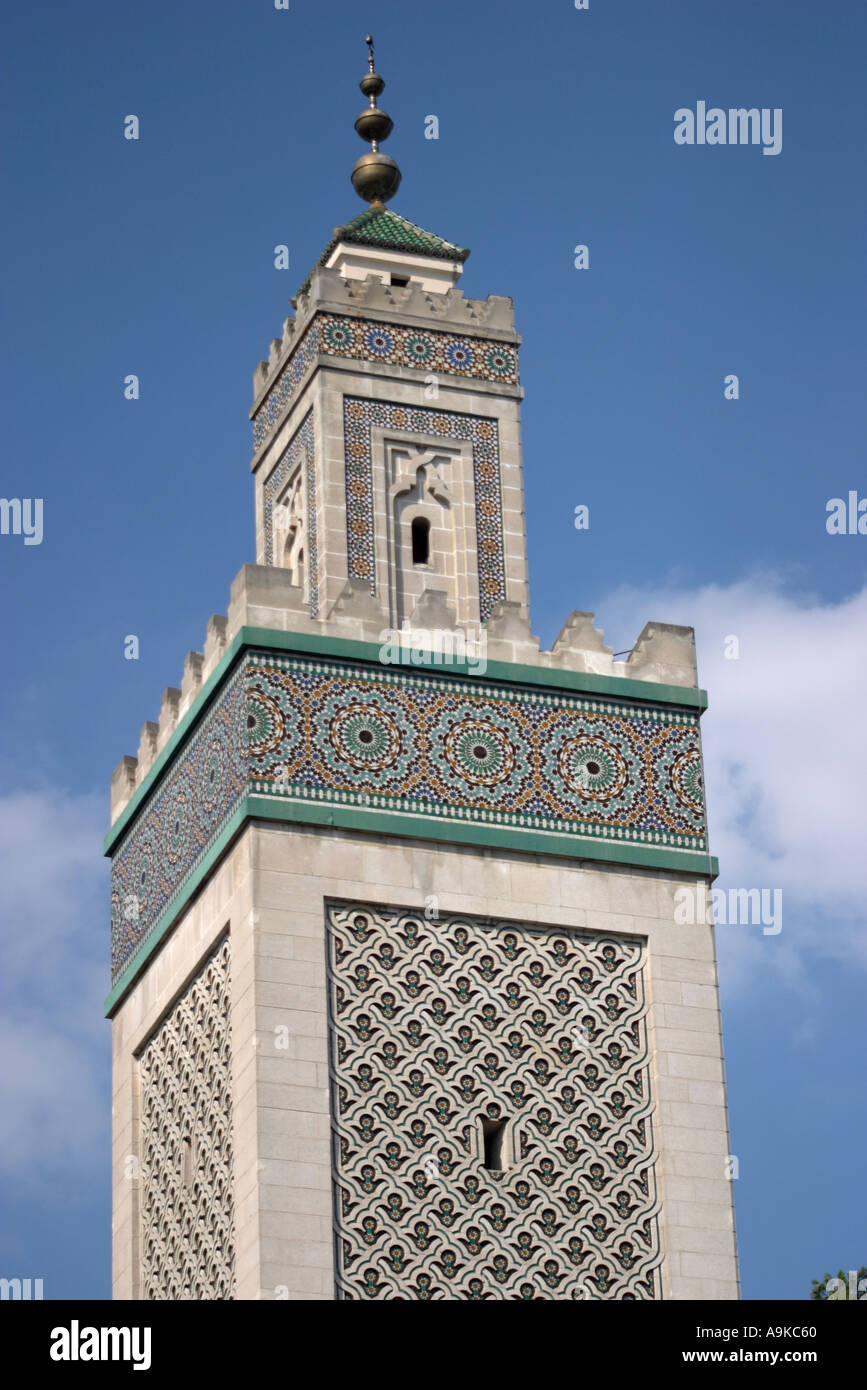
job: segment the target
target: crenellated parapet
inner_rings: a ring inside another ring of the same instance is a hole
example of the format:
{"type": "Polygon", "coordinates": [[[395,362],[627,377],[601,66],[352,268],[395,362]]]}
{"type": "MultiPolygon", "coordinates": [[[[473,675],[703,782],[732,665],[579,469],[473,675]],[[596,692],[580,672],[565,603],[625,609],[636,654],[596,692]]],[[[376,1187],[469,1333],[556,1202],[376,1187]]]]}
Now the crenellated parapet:
{"type": "Polygon", "coordinates": [[[158,721],[143,724],[137,757],[123,756],[111,778],[111,822],[114,827],[135,797],[137,806],[153,793],[183,744],[202,723],[216,695],[249,649],[315,655],[324,660],[350,658],[367,672],[366,679],[392,685],[398,671],[423,669],[437,678],[449,676],[460,681],[466,697],[487,701],[486,689],[493,683],[542,688],[556,705],[563,697],[556,692],[571,691],[579,703],[599,699],[598,710],[636,706],[674,710],[689,720],[697,741],[697,718],[705,704],[703,693],[696,688],[694,639],[692,629],[648,622],[627,661],[615,661],[590,613],[572,613],[550,651],[541,650],[517,604],[499,603],[487,625],[467,635],[456,623],[442,591],[434,587],[425,590],[411,618],[398,633],[390,628],[386,609],[365,584],[349,581],[324,618],[310,619],[302,592],[286,571],[270,566],[244,565],[232,585],[227,616],[214,615],[208,623],[203,652],[187,654],[180,688],[168,687],[163,694],[158,721]]]}
{"type": "Polygon", "coordinates": [[[112,774],[110,816],[112,825],[146,778],[160,753],[173,736],[180,722],[191,710],[203,685],[213,672],[225,651],[227,618],[215,614],[208,622],[203,653],[191,652],[186,656],[180,690],[170,686],[163,691],[158,722],[146,721],[141,730],[137,755],[123,757],[112,774]]]}
{"type": "Polygon", "coordinates": [[[692,628],[652,622],[646,624],[626,660],[617,660],[612,648],[605,644],[602,631],[595,627],[593,613],[572,611],[550,651],[540,650],[538,638],[531,634],[529,621],[516,603],[500,602],[492,611],[486,626],[489,653],[494,659],[619,679],[688,687],[697,686],[697,675],[694,632],[692,628]]]}

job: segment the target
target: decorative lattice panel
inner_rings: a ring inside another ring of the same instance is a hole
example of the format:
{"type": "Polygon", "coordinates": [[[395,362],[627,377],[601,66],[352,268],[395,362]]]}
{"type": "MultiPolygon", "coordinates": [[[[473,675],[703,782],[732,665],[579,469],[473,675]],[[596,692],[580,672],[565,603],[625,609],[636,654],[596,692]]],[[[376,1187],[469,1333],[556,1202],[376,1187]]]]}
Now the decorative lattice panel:
{"type": "Polygon", "coordinates": [[[230,945],[227,937],[202,967],[140,1056],[142,1297],[146,1299],[231,1299],[235,1291],[232,1172],[229,1001],[230,945]]]}
{"type": "Polygon", "coordinates": [[[659,1247],[642,942],[451,916],[433,920],[409,911],[332,903],[327,908],[331,1022],[333,1155],[338,1297],[353,1299],[654,1299],[658,1294],[659,1247]],[[490,1135],[501,1134],[503,1168],[487,1153],[482,1122],[490,1135]]]}

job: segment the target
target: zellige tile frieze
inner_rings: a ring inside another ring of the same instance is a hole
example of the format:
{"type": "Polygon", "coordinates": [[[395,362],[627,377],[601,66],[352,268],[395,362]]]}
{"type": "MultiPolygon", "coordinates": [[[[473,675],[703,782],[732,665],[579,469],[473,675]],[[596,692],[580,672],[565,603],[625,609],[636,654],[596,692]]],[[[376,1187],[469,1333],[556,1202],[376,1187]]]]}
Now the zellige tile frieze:
{"type": "Polygon", "coordinates": [[[592,857],[594,842],[629,846],[704,852],[707,848],[698,717],[690,711],[627,699],[616,700],[362,663],[248,651],[168,769],[146,798],[119,841],[112,861],[112,967],[116,981],[247,795],[285,802],[287,819],[301,802],[387,811],[399,822],[402,817],[527,832],[547,831],[574,838],[576,856],[592,857]]]}
{"type": "Polygon", "coordinates": [[[319,313],[314,317],[285,363],[253,417],[253,449],[258,451],[271,436],[286,408],[295,397],[319,355],[411,367],[422,372],[513,385],[518,384],[518,356],[516,347],[503,342],[429,329],[412,328],[382,321],[319,313]]]}

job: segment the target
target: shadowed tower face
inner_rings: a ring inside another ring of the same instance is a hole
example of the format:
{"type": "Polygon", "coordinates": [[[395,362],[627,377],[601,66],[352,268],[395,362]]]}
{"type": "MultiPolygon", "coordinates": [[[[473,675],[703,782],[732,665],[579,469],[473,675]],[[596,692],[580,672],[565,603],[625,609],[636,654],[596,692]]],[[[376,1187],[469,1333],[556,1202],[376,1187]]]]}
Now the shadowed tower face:
{"type": "Polygon", "coordinates": [[[112,780],[112,979],[115,1295],[120,1298],[579,1299],[737,1298],[738,1294],[713,932],[704,905],[717,866],[708,853],[698,721],[706,700],[697,687],[692,630],[648,622],[627,661],[616,661],[588,612],[572,612],[550,652],[541,650],[529,622],[516,327],[509,298],[466,299],[457,285],[469,251],[387,208],[401,174],[380,147],[391,131],[370,41],[357,133],[370,144],[351,177],[367,207],[334,232],[254,378],[252,471],[257,555],[234,579],[227,614],[210,618],[202,652],[188,654],[180,687],[165,690],[158,722],[143,725],[137,758],[122,758],[112,780]]]}

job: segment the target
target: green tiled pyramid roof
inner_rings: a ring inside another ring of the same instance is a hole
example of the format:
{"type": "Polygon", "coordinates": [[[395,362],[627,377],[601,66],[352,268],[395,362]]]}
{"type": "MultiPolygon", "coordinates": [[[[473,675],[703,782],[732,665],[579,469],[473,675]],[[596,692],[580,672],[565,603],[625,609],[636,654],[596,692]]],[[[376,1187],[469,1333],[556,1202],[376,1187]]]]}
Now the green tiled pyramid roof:
{"type": "MultiPolygon", "coordinates": [[[[367,208],[345,226],[336,228],[331,239],[317,262],[321,266],[325,265],[334,249],[340,242],[402,252],[446,260],[464,262],[470,254],[470,250],[451,243],[409,221],[390,209],[381,205],[367,208]]],[[[309,275],[297,294],[304,293],[310,282],[309,275]]]]}
{"type": "Polygon", "coordinates": [[[468,249],[454,245],[414,224],[388,208],[381,206],[367,208],[344,227],[335,229],[334,235],[318,263],[324,265],[336,245],[341,241],[451,260],[465,261],[470,253],[468,249]]]}

